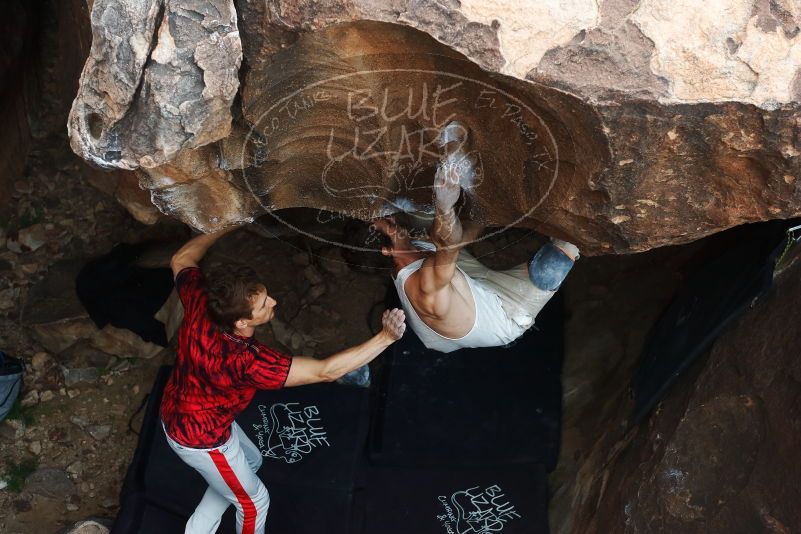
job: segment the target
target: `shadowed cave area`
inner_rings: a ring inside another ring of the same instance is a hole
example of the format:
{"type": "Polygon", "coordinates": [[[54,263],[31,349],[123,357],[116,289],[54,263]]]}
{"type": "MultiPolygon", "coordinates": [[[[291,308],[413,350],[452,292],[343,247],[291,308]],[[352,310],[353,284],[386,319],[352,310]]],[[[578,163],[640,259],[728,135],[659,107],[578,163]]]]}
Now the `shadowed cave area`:
{"type": "MultiPolygon", "coordinates": [[[[293,480],[314,480],[315,500],[348,509],[326,525],[330,532],[377,534],[375,520],[405,531],[480,533],[792,532],[799,523],[798,401],[801,385],[795,303],[801,294],[796,234],[787,233],[799,216],[798,106],[764,108],[741,102],[664,103],[641,92],[611,91],[602,99],[586,97],[563,81],[535,73],[521,79],[488,67],[480,54],[388,16],[322,15],[313,24],[290,9],[247,2],[70,2],[11,3],[17,22],[4,36],[0,114],[15,126],[2,134],[2,220],[0,349],[21,358],[25,368],[18,415],[2,422],[3,480],[19,480],[19,491],[0,489],[0,531],[50,532],[95,517],[113,533],[137,532],[142,507],[154,504],[150,476],[170,455],[148,462],[148,408],[137,411],[163,365],[175,362],[175,346],[146,342],[119,325],[101,327],[74,292],[82,268],[124,242],[141,248],[134,265],[155,271],[191,233],[247,223],[213,248],[202,268],[221,268],[237,262],[253,265],[280,304],[275,320],[257,330],[258,339],[287,353],[325,357],[375,333],[394,289],[370,219],[395,214],[426,238],[434,212],[434,180],[447,125],[458,120],[475,172],[462,186],[458,215],[488,227],[467,250],[489,268],[502,270],[527,261],[551,236],[577,243],[582,255],[561,289],[553,312],[530,332],[533,340],[456,360],[433,355],[429,367],[402,363],[418,354],[414,345],[381,356],[369,367],[373,380],[360,407],[342,417],[339,437],[357,439],[354,477],[333,490],[306,471],[293,480]],[[477,446],[486,455],[465,469],[480,479],[478,493],[460,486],[444,461],[396,466],[387,474],[379,451],[389,446],[390,394],[424,406],[413,426],[443,440],[440,453],[456,458],[477,446]],[[431,414],[460,413],[468,429],[476,406],[491,406],[504,399],[476,429],[497,428],[497,434],[466,431],[463,444],[435,433],[451,424],[431,414]],[[405,525],[404,489],[419,482],[430,493],[426,519],[405,525]],[[514,446],[532,456],[547,448],[554,460],[510,460],[514,446]],[[439,494],[464,490],[479,514],[456,508],[457,498],[439,494]],[[547,338],[557,359],[529,367],[547,338]],[[531,444],[507,442],[517,429],[531,444]],[[536,401],[556,398],[545,416],[536,401]],[[521,415],[514,426],[503,413],[521,415]]],[[[313,529],[329,509],[284,506],[282,499],[303,484],[274,485],[275,522],[313,529]]],[[[168,337],[182,315],[174,295],[158,312],[168,337]]],[[[178,504],[163,509],[162,526],[187,514],[178,504]]],[[[178,476],[156,479],[163,488],[190,484],[178,476]]]]}

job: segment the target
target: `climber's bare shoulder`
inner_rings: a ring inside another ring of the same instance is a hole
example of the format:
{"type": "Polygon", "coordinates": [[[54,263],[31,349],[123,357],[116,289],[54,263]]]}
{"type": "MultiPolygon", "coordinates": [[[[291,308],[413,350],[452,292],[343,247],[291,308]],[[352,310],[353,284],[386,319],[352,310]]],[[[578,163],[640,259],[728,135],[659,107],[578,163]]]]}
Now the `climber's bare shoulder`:
{"type": "Polygon", "coordinates": [[[467,334],[472,328],[475,318],[475,304],[467,281],[461,272],[455,269],[447,283],[433,285],[426,282],[426,276],[432,276],[433,266],[427,259],[420,268],[405,281],[404,289],[416,313],[428,326],[441,335],[452,338],[460,338],[467,334]]]}

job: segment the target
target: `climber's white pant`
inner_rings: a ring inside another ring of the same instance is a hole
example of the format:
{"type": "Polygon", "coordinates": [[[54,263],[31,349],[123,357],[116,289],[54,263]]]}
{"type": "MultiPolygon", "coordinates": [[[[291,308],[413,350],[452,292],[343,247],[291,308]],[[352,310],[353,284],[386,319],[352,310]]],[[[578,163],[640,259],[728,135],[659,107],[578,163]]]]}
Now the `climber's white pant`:
{"type": "Polygon", "coordinates": [[[497,271],[490,269],[464,250],[461,250],[457,261],[458,266],[477,283],[482,285],[492,293],[498,296],[503,310],[510,326],[510,341],[520,336],[533,324],[536,317],[556,292],[544,290],[537,287],[530,280],[527,264],[525,263],[504,271],[497,271]]]}
{"type": "Polygon", "coordinates": [[[265,523],[270,501],[268,492],[265,486],[255,474],[262,462],[262,457],[258,448],[246,435],[237,424],[233,422],[230,440],[221,446],[213,449],[196,449],[185,447],[175,442],[167,435],[168,444],[184,462],[198,471],[209,484],[204,496],[187,523],[184,534],[214,534],[226,509],[232,504],[236,507],[236,533],[247,534],[263,534],[265,527],[265,523]]]}

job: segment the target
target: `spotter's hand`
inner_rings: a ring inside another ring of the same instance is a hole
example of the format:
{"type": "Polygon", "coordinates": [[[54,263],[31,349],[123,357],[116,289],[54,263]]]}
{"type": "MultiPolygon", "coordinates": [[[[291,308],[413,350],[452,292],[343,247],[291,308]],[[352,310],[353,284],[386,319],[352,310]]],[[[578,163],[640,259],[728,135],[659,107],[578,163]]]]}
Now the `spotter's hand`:
{"type": "Polygon", "coordinates": [[[391,310],[385,310],[382,317],[383,332],[391,339],[395,341],[399,340],[405,331],[406,326],[405,321],[405,315],[402,309],[395,308],[391,310]]]}

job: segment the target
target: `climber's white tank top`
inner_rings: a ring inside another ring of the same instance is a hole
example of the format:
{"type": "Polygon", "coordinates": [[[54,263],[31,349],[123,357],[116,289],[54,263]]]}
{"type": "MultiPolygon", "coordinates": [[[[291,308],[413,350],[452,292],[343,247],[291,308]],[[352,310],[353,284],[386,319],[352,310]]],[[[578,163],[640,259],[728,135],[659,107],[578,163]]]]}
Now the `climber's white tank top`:
{"type": "Polygon", "coordinates": [[[406,266],[398,272],[394,282],[406,316],[407,323],[414,331],[427,348],[447,353],[461,348],[474,347],[503,346],[517,338],[521,332],[520,328],[509,320],[501,305],[501,300],[497,295],[469,276],[457,265],[457,269],[462,273],[470,289],[475,305],[476,315],[474,324],[468,334],[458,339],[449,338],[441,335],[428,326],[418,315],[405,292],[405,281],[415,272],[420,269],[424,259],[420,259],[406,266]]]}

